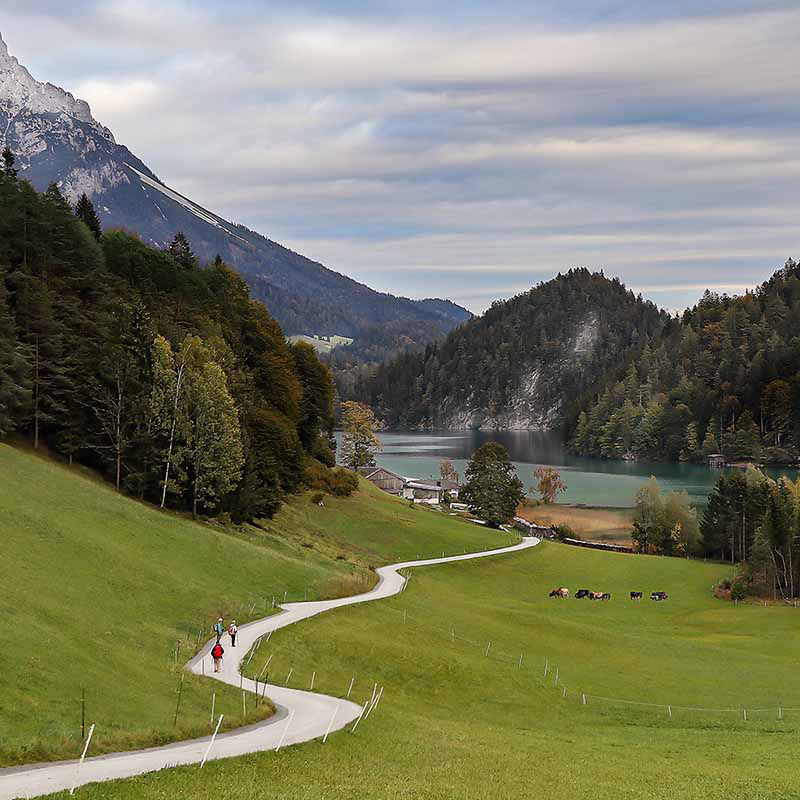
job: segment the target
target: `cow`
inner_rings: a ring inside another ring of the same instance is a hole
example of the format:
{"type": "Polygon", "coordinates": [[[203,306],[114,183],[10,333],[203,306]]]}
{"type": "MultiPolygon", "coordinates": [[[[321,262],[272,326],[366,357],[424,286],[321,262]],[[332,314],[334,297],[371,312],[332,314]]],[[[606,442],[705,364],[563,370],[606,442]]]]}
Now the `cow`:
{"type": "Polygon", "coordinates": [[[589,598],[593,600],[599,600],[603,599],[603,593],[601,592],[595,592],[593,591],[589,593],[589,598]]]}
{"type": "Polygon", "coordinates": [[[663,591],[651,592],[651,600],[660,601],[668,599],[667,593],[663,591]]]}
{"type": "Polygon", "coordinates": [[[554,589],[549,593],[549,597],[559,597],[564,598],[569,596],[569,589],[565,587],[561,587],[557,589],[554,589]]]}
{"type": "Polygon", "coordinates": [[[643,593],[640,591],[631,591],[630,594],[630,598],[631,600],[635,600],[637,601],[642,599],[643,593]]]}
{"type": "Polygon", "coordinates": [[[604,592],[603,594],[602,592],[601,600],[611,600],[612,596],[610,592],[604,592]]]}
{"type": "Polygon", "coordinates": [[[575,598],[578,599],[582,599],[590,596],[590,591],[585,589],[579,589],[575,594],[575,598]]]}

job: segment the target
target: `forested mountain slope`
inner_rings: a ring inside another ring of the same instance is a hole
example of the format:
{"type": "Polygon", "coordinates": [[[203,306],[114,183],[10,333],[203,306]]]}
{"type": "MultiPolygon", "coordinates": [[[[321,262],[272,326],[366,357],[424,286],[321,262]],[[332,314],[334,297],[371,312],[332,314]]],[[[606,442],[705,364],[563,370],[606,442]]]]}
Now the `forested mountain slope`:
{"type": "Polygon", "coordinates": [[[72,204],[85,192],[94,203],[104,229],[121,228],[135,232],[147,243],[162,248],[181,230],[204,264],[219,255],[246,279],[253,297],[262,301],[287,334],[340,335],[370,342],[377,326],[392,325],[397,332],[397,347],[407,339],[418,345],[439,337],[472,316],[464,308],[439,300],[416,301],[376,291],[303,256],[243,226],[228,221],[168,188],[142,160],[116,141],[111,131],[93,118],[89,106],[58,87],[36,81],[11,55],[0,37],[0,149],[8,145],[16,154],[20,174],[42,192],[53,181],[72,204]]]}
{"type": "Polygon", "coordinates": [[[795,460],[800,446],[800,265],[791,259],[757,290],[734,298],[707,292],[697,305],[684,313],[680,324],[665,328],[661,337],[646,344],[621,379],[609,374],[595,396],[584,403],[573,442],[578,452],[615,458],[627,453],[642,457],[697,459],[720,451],[729,459],[795,460]]]}
{"type": "Polygon", "coordinates": [[[508,430],[554,429],[570,424],[577,414],[580,403],[606,375],[619,373],[648,341],[667,333],[679,323],[629,291],[618,280],[584,269],[574,269],[506,302],[496,302],[481,318],[470,321],[449,335],[442,343],[429,345],[423,353],[407,353],[358,381],[354,394],[372,405],[381,418],[391,427],[508,430]]]}
{"type": "Polygon", "coordinates": [[[7,152],[5,171],[0,173],[0,437],[14,429],[70,458],[103,470],[120,488],[160,504],[206,512],[228,511],[236,520],[270,516],[285,495],[301,485],[305,461],[311,457],[333,464],[328,442],[333,423],[333,388],[330,375],[307,344],[288,345],[279,327],[261,303],[251,299],[243,279],[218,259],[202,270],[121,232],[106,233],[98,241],[53,185],[44,195],[16,176],[7,152]]]}

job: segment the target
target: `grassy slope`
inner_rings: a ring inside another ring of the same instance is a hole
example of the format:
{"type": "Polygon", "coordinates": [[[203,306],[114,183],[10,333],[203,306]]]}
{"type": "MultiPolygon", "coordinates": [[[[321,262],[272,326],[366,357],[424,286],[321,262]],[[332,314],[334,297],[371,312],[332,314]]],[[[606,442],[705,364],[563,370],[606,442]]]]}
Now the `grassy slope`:
{"type": "Polygon", "coordinates": [[[248,529],[237,536],[167,514],[120,496],[88,476],[0,444],[0,584],[0,613],[6,624],[6,667],[0,673],[0,764],[75,755],[78,746],[81,687],[86,687],[87,720],[98,724],[93,753],[206,732],[211,692],[217,691],[217,707],[237,724],[241,706],[237,692],[201,679],[185,678],[178,731],[172,728],[180,670],[175,665],[176,642],[181,642],[178,666],[196,650],[198,637],[205,639],[216,615],[236,616],[240,623],[250,616],[263,616],[272,596],[287,591],[295,599],[331,592],[338,580],[349,586],[353,577],[370,579],[363,565],[416,555],[479,549],[496,542],[496,534],[406,505],[370,490],[346,500],[327,500],[324,510],[311,505],[306,497],[294,498],[267,531],[248,529]]]}
{"type": "MultiPolygon", "coordinates": [[[[690,798],[718,800],[799,797],[794,746],[800,726],[800,690],[793,679],[800,646],[794,634],[799,619],[794,609],[734,606],[712,599],[709,585],[727,571],[721,564],[610,554],[546,543],[526,553],[417,571],[406,593],[386,601],[340,610],[280,632],[270,641],[276,678],[291,664],[301,686],[315,667],[319,690],[342,694],[353,674],[357,675],[355,699],[368,698],[374,682],[387,686],[381,705],[354,735],[339,732],[323,747],[318,741],[281,752],[210,764],[204,771],[185,769],[82,790],[84,797],[126,800],[138,797],[249,800],[257,798],[530,798],[690,798]],[[659,703],[732,707],[729,713],[676,712],[670,722],[666,708],[650,709],[604,703],[591,697],[586,707],[579,703],[580,692],[659,703]],[[549,587],[561,585],[609,590],[615,595],[611,603],[547,599],[549,587]],[[623,595],[638,589],[664,589],[672,595],[668,603],[632,602],[623,595]],[[555,665],[569,690],[566,700],[552,684],[555,665]],[[777,702],[797,709],[776,720],[777,702]],[[751,705],[749,722],[741,721],[741,704],[751,705]],[[545,657],[551,666],[547,682],[542,679],[545,657]],[[526,654],[522,670],[517,665],[518,653],[526,654]],[[753,712],[760,705],[772,707],[768,712],[753,712]]],[[[250,668],[258,670],[270,651],[262,647],[250,668]]]]}

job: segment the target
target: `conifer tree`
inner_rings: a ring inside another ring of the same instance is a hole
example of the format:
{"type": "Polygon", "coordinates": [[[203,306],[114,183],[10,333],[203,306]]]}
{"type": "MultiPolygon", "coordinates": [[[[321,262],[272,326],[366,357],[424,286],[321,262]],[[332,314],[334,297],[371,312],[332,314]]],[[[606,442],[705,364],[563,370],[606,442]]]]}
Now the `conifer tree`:
{"type": "Polygon", "coordinates": [[[18,172],[15,166],[15,157],[11,149],[7,145],[2,152],[2,169],[3,175],[13,181],[16,180],[18,172]]]}
{"type": "Polygon", "coordinates": [[[101,239],[102,233],[101,224],[94,207],[91,201],[85,193],[83,193],[76,204],[75,213],[78,218],[84,222],[97,240],[101,239]]]}
{"type": "Polygon", "coordinates": [[[8,306],[4,272],[0,270],[0,438],[15,429],[21,410],[30,402],[30,355],[27,349],[18,342],[15,321],[8,306]]]}
{"type": "Polygon", "coordinates": [[[166,250],[183,269],[189,270],[196,269],[198,265],[197,259],[191,248],[190,244],[184,233],[179,231],[174,237],[167,247],[166,250]]]}

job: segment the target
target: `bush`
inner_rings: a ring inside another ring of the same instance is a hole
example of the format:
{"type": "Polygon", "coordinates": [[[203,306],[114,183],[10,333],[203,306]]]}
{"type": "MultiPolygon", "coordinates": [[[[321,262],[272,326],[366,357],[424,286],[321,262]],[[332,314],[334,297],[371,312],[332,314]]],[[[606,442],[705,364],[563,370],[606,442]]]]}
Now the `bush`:
{"type": "Polygon", "coordinates": [[[556,538],[561,541],[568,538],[573,539],[579,539],[572,527],[565,523],[561,523],[552,526],[551,529],[555,537],[556,538]]]}
{"type": "Polygon", "coordinates": [[[358,478],[357,474],[341,467],[332,469],[315,460],[311,460],[306,464],[305,475],[305,482],[310,489],[328,493],[340,497],[350,496],[358,487],[358,478]]]}
{"type": "Polygon", "coordinates": [[[324,495],[322,492],[315,492],[311,497],[311,503],[315,505],[323,505],[324,495]]]}
{"type": "Polygon", "coordinates": [[[731,600],[735,601],[744,599],[747,593],[745,581],[737,576],[731,584],[730,594],[731,600]]]}

